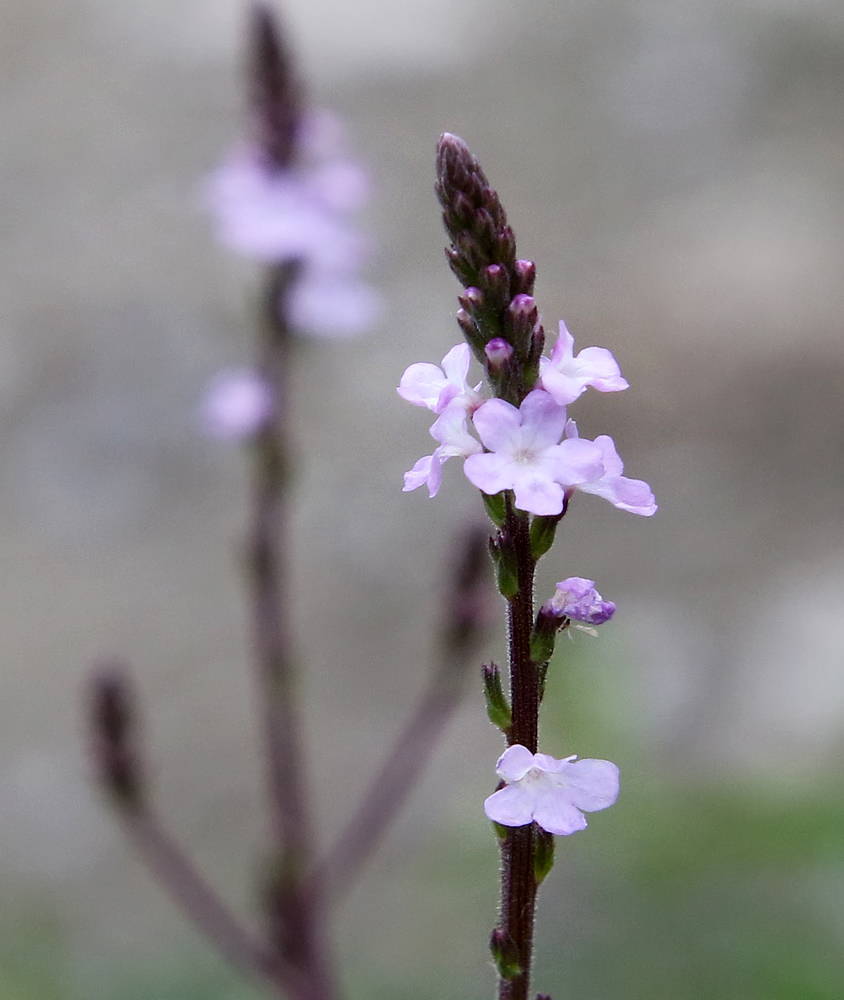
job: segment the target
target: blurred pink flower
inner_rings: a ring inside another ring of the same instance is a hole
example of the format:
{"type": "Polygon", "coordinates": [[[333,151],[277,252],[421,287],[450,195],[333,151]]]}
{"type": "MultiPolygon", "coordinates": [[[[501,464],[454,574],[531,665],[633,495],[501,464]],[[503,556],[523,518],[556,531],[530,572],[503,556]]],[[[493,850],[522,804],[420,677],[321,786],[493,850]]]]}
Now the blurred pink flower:
{"type": "Polygon", "coordinates": [[[266,382],[254,371],[244,369],[221,371],[210,383],[201,407],[201,416],[204,427],[211,436],[222,440],[243,441],[255,436],[272,416],[274,411],[274,403],[272,393],[266,382]]]}

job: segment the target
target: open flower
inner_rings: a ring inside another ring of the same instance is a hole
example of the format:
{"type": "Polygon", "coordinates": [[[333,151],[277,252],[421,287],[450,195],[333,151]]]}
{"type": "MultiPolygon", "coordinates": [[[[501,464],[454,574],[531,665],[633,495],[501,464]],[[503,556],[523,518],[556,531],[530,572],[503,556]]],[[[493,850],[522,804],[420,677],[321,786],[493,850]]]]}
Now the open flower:
{"type": "Polygon", "coordinates": [[[565,490],[579,483],[596,481],[603,473],[600,449],[592,443],[574,438],[560,442],[567,420],[565,408],[560,406],[544,390],[535,390],[527,395],[518,409],[502,399],[489,400],[478,408],[473,417],[474,426],[488,452],[469,456],[464,465],[465,476],[478,488],[490,495],[509,489],[514,490],[516,507],[537,515],[557,515],[563,510],[565,490]]]}
{"type": "Polygon", "coordinates": [[[612,602],[604,601],[595,588],[594,581],[583,578],[571,577],[557,583],[555,595],[542,607],[541,612],[558,617],[565,617],[593,626],[603,624],[613,616],[617,606],[612,602]]]}
{"type": "Polygon", "coordinates": [[[272,391],[266,381],[255,371],[244,369],[221,371],[210,383],[201,406],[201,419],[206,430],[211,436],[222,440],[245,441],[257,434],[271,418],[275,409],[272,391]]]}
{"type": "MultiPolygon", "coordinates": [[[[608,500],[617,508],[644,516],[652,516],[658,508],[652,491],[648,484],[643,481],[630,479],[622,475],[624,465],[618,454],[612,438],[606,435],[600,435],[593,442],[600,450],[603,469],[603,474],[596,479],[576,484],[576,488],[582,492],[594,494],[608,500]]],[[[566,436],[568,440],[580,440],[575,422],[570,420],[566,427],[566,436]]]]}
{"type": "Polygon", "coordinates": [[[516,744],[509,747],[497,761],[496,772],[507,785],[485,799],[484,808],[488,818],[504,826],[517,827],[534,822],[551,834],[566,835],[587,828],[585,813],[603,810],[616,802],[619,791],[619,771],[615,764],[605,760],[593,759],[577,760],[576,755],[559,760],[545,754],[532,754],[524,745],[516,744]]]}
{"type": "Polygon", "coordinates": [[[430,497],[435,496],[440,487],[442,479],[442,466],[449,457],[466,457],[482,450],[482,446],[468,431],[467,423],[468,415],[463,406],[453,405],[446,409],[430,429],[431,436],[440,443],[431,456],[426,456],[415,463],[414,467],[405,474],[403,491],[408,492],[426,483],[430,497]]]}
{"type": "Polygon", "coordinates": [[[620,369],[611,352],[605,348],[591,347],[585,348],[575,358],[573,349],[574,339],[567,329],[565,323],[561,321],[559,325],[559,336],[549,359],[543,357],[540,361],[541,384],[558,405],[566,405],[574,401],[590,386],[602,392],[620,391],[628,388],[628,383],[621,375],[620,369]]]}
{"type": "Polygon", "coordinates": [[[483,402],[479,392],[481,382],[472,388],[466,383],[470,362],[470,349],[465,342],[450,349],[442,360],[441,367],[430,363],[416,363],[409,366],[402,376],[397,392],[405,400],[416,406],[423,406],[436,413],[441,413],[452,404],[461,406],[468,410],[473,410],[483,402]]]}

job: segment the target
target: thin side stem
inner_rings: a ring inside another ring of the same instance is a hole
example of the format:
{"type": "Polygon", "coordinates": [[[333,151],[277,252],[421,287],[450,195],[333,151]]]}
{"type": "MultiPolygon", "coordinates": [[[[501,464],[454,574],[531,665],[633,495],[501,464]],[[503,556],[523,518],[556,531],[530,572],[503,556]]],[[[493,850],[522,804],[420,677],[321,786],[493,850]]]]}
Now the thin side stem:
{"type": "Polygon", "coordinates": [[[267,896],[273,943],[279,954],[299,970],[304,985],[296,993],[297,1000],[330,1000],[335,995],[323,936],[324,926],[318,883],[305,880],[313,843],[308,805],[305,798],[300,718],[296,709],[293,649],[288,619],[286,510],[287,434],[287,406],[290,336],[283,318],[283,300],[295,270],[282,266],[270,269],[262,309],[259,371],[272,389],[275,406],[273,419],[256,440],[253,476],[253,520],[249,539],[251,598],[255,651],[264,719],[268,778],[275,846],[267,896]]]}
{"type": "MultiPolygon", "coordinates": [[[[514,540],[519,589],[508,602],[509,653],[512,723],[508,736],[509,745],[521,744],[533,753],[537,752],[539,702],[539,672],[530,655],[530,642],[533,626],[535,561],[531,553],[528,515],[515,510],[508,499],[506,529],[514,540]]],[[[500,979],[498,1000],[527,1000],[529,990],[537,887],[534,871],[535,827],[531,824],[509,829],[501,845],[502,883],[500,927],[516,947],[522,972],[513,979],[500,979]]]]}
{"type": "Polygon", "coordinates": [[[453,715],[461,696],[462,686],[455,678],[455,666],[450,663],[444,665],[435,675],[406,727],[401,732],[363,797],[355,813],[342,832],[333,848],[317,871],[327,901],[334,901],[349,889],[373,853],[380,839],[405,802],[436,747],[440,735],[453,715]]]}
{"type": "Polygon", "coordinates": [[[190,860],[162,826],[157,817],[146,808],[123,808],[118,811],[127,832],[147,865],[163,887],[183,912],[232,965],[251,978],[261,978],[280,992],[296,993],[297,973],[293,968],[283,962],[257,937],[243,927],[195,868],[190,860]]]}

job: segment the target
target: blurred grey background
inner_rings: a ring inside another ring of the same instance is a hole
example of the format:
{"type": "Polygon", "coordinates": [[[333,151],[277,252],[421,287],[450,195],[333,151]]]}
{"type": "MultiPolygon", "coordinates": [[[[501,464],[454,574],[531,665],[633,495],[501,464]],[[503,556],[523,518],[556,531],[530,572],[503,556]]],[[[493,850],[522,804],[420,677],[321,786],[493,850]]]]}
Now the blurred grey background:
{"type": "MultiPolygon", "coordinates": [[[[430,448],[425,415],[399,401],[393,387],[409,362],[438,360],[457,339],[455,293],[432,189],[434,143],[443,129],[465,137],[503,198],[524,255],[539,263],[538,301],[549,330],[564,316],[579,344],[610,347],[632,385],[628,393],[585,398],[576,413],[584,435],[613,434],[630,475],[651,482],[662,508],[650,521],[621,513],[593,497],[578,497],[541,581],[589,575],[621,611],[599,640],[563,644],[545,710],[546,751],[610,757],[623,768],[623,800],[582,834],[558,844],[558,864],[542,893],[537,987],[558,997],[840,998],[844,986],[844,612],[842,265],[844,261],[844,11],[838,0],[655,0],[583,2],[289,0],[283,12],[314,102],[342,112],[377,185],[369,224],[381,246],[374,276],[389,305],[385,322],[359,342],[303,344],[296,379],[298,476],[294,565],[315,789],[326,840],[348,812],[425,680],[440,576],[455,533],[480,507],[455,464],[438,498],[400,493],[401,473],[430,448]]],[[[217,963],[143,871],[90,782],[81,701],[91,661],[117,652],[132,662],[142,696],[150,775],[173,830],[245,913],[258,883],[263,821],[237,555],[246,512],[243,456],[203,438],[195,414],[206,383],[219,368],[249,362],[249,297],[257,272],[215,245],[198,197],[201,181],[240,133],[243,4],[230,1],[5,0],[0,9],[2,264],[0,268],[0,651],[0,996],[5,1000],[254,997],[217,963]]],[[[493,986],[485,945],[495,915],[497,853],[480,808],[499,748],[475,686],[420,789],[337,922],[352,997],[487,997],[493,986]]],[[[502,633],[491,633],[485,655],[503,658],[502,633]]]]}

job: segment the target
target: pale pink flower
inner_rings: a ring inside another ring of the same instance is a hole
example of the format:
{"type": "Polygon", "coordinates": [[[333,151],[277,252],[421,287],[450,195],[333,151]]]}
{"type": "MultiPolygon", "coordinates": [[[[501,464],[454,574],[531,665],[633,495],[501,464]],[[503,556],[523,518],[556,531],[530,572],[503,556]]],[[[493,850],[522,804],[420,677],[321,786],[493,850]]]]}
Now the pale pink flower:
{"type": "Polygon", "coordinates": [[[430,497],[435,496],[440,487],[442,479],[442,465],[451,457],[466,457],[482,450],[482,446],[469,432],[467,426],[468,415],[465,409],[459,406],[449,406],[433,424],[429,432],[439,445],[432,454],[417,461],[412,469],[405,473],[403,491],[408,492],[426,483],[430,497]]]}
{"type": "Polygon", "coordinates": [[[559,405],[566,405],[574,401],[590,386],[602,392],[619,391],[628,388],[628,383],[621,375],[619,367],[611,352],[605,348],[591,347],[585,348],[575,357],[573,352],[574,339],[567,329],[565,323],[561,321],[559,325],[559,335],[549,359],[542,357],[540,361],[540,371],[541,385],[559,405]]]}
{"type": "Polygon", "coordinates": [[[333,188],[325,174],[314,174],[301,170],[278,170],[268,165],[258,149],[244,148],[234,153],[211,178],[206,189],[206,199],[214,217],[219,240],[235,252],[267,264],[294,261],[347,270],[360,266],[370,251],[369,243],[348,222],[335,203],[348,197],[348,178],[333,188]]]}
{"type": "Polygon", "coordinates": [[[314,336],[330,339],[340,339],[357,336],[370,328],[382,315],[384,306],[382,298],[373,287],[354,275],[305,268],[291,287],[286,300],[286,315],[296,329],[314,336]]]}
{"type": "MultiPolygon", "coordinates": [[[[576,488],[582,492],[589,493],[602,497],[620,509],[644,516],[652,516],[658,508],[653,494],[648,484],[642,481],[627,478],[622,475],[624,466],[611,437],[601,434],[592,443],[599,448],[604,473],[594,479],[576,484],[576,488]]],[[[567,440],[580,440],[575,422],[570,420],[566,427],[567,440]]]]}
{"type": "Polygon", "coordinates": [[[467,379],[470,363],[470,349],[466,343],[461,343],[450,349],[442,360],[441,367],[430,363],[414,363],[407,368],[401,378],[397,392],[404,399],[414,405],[426,407],[433,412],[440,414],[448,407],[454,405],[469,411],[476,409],[482,401],[479,391],[481,383],[472,388],[468,385],[467,379]]]}
{"type": "Polygon", "coordinates": [[[538,753],[534,754],[519,743],[509,747],[497,761],[496,772],[507,785],[485,799],[484,808],[488,818],[504,826],[516,827],[535,822],[547,832],[559,835],[568,835],[587,828],[585,813],[602,810],[614,804],[619,795],[619,771],[615,764],[605,760],[593,759],[577,760],[576,755],[561,759],[538,753]]]}
{"type": "Polygon", "coordinates": [[[488,452],[468,457],[463,468],[468,479],[485,493],[492,495],[508,489],[514,491],[516,508],[538,515],[556,515],[563,510],[565,490],[582,482],[590,482],[600,477],[603,471],[600,449],[591,442],[568,439],[560,442],[567,420],[565,408],[556,404],[546,391],[534,390],[526,396],[519,409],[501,399],[492,399],[480,406],[473,416],[474,426],[488,452]]]}
{"type": "Polygon", "coordinates": [[[221,371],[210,383],[201,407],[201,416],[204,427],[211,436],[224,440],[243,441],[255,436],[273,415],[274,403],[271,390],[263,378],[252,370],[221,371]]]}

